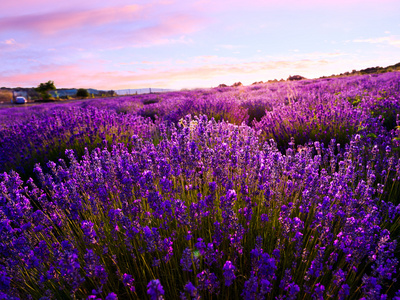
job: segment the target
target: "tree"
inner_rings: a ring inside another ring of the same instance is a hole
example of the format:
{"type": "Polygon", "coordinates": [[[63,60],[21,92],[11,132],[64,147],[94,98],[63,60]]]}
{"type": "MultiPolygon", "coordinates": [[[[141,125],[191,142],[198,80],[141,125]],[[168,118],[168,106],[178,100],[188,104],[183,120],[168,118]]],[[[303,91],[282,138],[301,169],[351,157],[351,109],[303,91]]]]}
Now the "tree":
{"type": "Polygon", "coordinates": [[[49,91],[54,90],[56,90],[56,88],[54,84],[54,81],[49,81],[45,83],[40,83],[40,85],[36,88],[35,89],[41,96],[43,100],[50,100],[51,94],[50,96],[49,91]]]}
{"type": "Polygon", "coordinates": [[[77,91],[76,96],[77,97],[85,98],[90,96],[89,95],[88,90],[83,88],[79,88],[77,91]]]}

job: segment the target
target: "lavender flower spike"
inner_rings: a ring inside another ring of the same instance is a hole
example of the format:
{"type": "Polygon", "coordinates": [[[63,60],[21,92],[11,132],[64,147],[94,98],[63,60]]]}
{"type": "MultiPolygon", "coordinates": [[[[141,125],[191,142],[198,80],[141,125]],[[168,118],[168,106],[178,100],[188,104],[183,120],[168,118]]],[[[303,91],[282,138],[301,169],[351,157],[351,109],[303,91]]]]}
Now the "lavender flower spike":
{"type": "Polygon", "coordinates": [[[224,273],[225,283],[226,286],[230,286],[236,278],[235,274],[233,273],[236,271],[236,267],[233,265],[231,261],[226,261],[223,268],[224,273]]]}
{"type": "Polygon", "coordinates": [[[163,294],[164,296],[164,290],[158,278],[154,280],[151,280],[147,286],[148,289],[147,292],[150,297],[151,300],[162,300],[164,299],[163,294]]]}

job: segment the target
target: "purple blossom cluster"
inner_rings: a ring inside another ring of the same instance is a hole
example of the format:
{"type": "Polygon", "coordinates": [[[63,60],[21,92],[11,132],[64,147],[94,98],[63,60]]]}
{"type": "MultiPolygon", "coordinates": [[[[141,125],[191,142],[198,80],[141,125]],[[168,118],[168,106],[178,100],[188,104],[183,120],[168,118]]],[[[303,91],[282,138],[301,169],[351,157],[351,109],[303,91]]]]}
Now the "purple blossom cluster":
{"type": "Polygon", "coordinates": [[[223,267],[223,272],[225,280],[225,285],[228,286],[232,285],[233,282],[236,278],[235,274],[236,268],[232,263],[231,261],[226,261],[223,267]]]}
{"type": "Polygon", "coordinates": [[[0,172],[15,170],[24,178],[33,177],[32,171],[35,163],[40,163],[44,165],[50,160],[57,161],[61,158],[65,158],[65,150],[72,149],[80,156],[84,154],[85,147],[91,150],[98,147],[120,143],[129,144],[133,134],[150,139],[154,135],[155,127],[153,123],[139,116],[118,114],[110,110],[102,110],[92,107],[82,109],[73,107],[69,109],[60,109],[40,114],[32,114],[30,118],[15,119],[11,124],[0,126],[0,172]]]}
{"type": "Polygon", "coordinates": [[[154,279],[156,280],[151,280],[147,286],[148,289],[147,292],[150,297],[151,300],[163,300],[164,298],[163,296],[165,292],[164,291],[163,287],[158,279],[154,279]]]}
{"type": "MultiPolygon", "coordinates": [[[[88,130],[98,130],[100,135],[119,127],[115,140],[97,147],[84,149],[81,154],[74,148],[65,151],[62,158],[34,167],[34,177],[24,181],[16,171],[0,173],[0,299],[160,299],[317,299],[396,299],[400,293],[397,284],[399,278],[400,192],[400,158],[398,149],[398,128],[385,125],[382,107],[369,105],[370,98],[351,89],[356,84],[372,90],[381,88],[370,96],[386,97],[396,112],[399,99],[394,87],[386,87],[397,75],[386,74],[378,77],[343,79],[332,82],[307,81],[296,85],[299,90],[288,99],[287,107],[298,108],[318,96],[317,101],[337,101],[338,107],[328,106],[352,123],[357,115],[354,135],[349,131],[349,142],[307,140],[300,144],[293,133],[283,152],[276,139],[265,140],[265,130],[200,116],[187,115],[178,122],[153,122],[128,114],[109,114],[97,109],[78,109],[75,116],[52,114],[59,122],[88,117],[91,112],[98,121],[88,124],[88,130]],[[338,89],[343,89],[342,93],[330,98],[322,93],[324,89],[332,93],[338,89]],[[159,139],[154,143],[151,132],[157,132],[159,139]],[[360,103],[349,102],[360,94],[360,103]],[[339,109],[340,105],[348,110],[348,114],[339,109]]],[[[160,105],[166,101],[147,98],[146,107],[160,105]]],[[[252,87],[248,95],[262,95],[263,89],[252,87]]],[[[236,89],[226,88],[212,93],[238,93],[236,89]]],[[[263,122],[270,115],[265,115],[252,123],[263,122]]],[[[269,92],[285,97],[281,89],[269,92]]],[[[271,112],[280,109],[271,104],[271,112]]],[[[315,123],[324,120],[316,116],[315,123]]],[[[243,88],[243,99],[247,88],[243,88]]]]}

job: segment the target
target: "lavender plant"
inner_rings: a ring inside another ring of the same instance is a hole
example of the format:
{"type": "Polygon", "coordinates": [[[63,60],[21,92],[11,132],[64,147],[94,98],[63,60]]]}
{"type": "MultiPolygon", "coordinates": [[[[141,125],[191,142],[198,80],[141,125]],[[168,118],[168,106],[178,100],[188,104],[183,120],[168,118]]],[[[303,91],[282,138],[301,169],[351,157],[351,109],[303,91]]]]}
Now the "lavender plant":
{"type": "Polygon", "coordinates": [[[136,134],[149,139],[156,137],[153,124],[147,120],[134,115],[121,115],[108,110],[100,110],[95,108],[81,109],[74,108],[66,110],[56,110],[49,114],[45,113],[37,115],[33,115],[30,119],[5,126],[0,130],[0,172],[15,170],[26,179],[33,175],[32,171],[35,163],[41,163],[45,165],[49,160],[57,160],[64,157],[65,149],[73,149],[78,156],[83,155],[85,147],[91,150],[97,147],[102,147],[104,143],[111,145],[117,143],[129,143],[132,135],[136,134]]]}

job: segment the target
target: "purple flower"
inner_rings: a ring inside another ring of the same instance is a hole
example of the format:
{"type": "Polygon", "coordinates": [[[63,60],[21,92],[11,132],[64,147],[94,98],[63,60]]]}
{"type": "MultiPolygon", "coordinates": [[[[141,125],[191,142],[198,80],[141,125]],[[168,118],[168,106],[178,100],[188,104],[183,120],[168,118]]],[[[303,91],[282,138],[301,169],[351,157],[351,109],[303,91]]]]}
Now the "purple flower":
{"type": "Polygon", "coordinates": [[[340,289],[339,292],[338,297],[339,295],[339,300],[343,300],[348,298],[346,297],[348,297],[350,293],[350,289],[349,285],[345,284],[343,284],[340,289]]]}
{"type": "Polygon", "coordinates": [[[265,278],[260,280],[260,294],[259,292],[260,298],[263,298],[267,293],[271,291],[272,285],[270,281],[267,281],[269,280],[265,278]]]}
{"type": "Polygon", "coordinates": [[[217,221],[214,224],[214,228],[213,243],[217,246],[218,246],[222,243],[224,236],[224,232],[222,228],[222,224],[217,221]]]}
{"type": "Polygon", "coordinates": [[[187,235],[185,237],[186,240],[189,241],[193,238],[193,235],[192,235],[190,230],[188,230],[187,235]]]}
{"type": "Polygon", "coordinates": [[[232,284],[236,277],[235,275],[236,267],[233,265],[231,261],[226,261],[223,267],[223,269],[224,273],[223,273],[225,280],[225,284],[226,286],[230,286],[232,284]]]}
{"type": "Polygon", "coordinates": [[[182,257],[180,261],[181,267],[182,265],[182,270],[185,271],[191,272],[192,270],[192,252],[190,248],[186,248],[183,252],[182,257]]]}
{"type": "Polygon", "coordinates": [[[205,255],[206,251],[206,245],[202,238],[198,238],[196,244],[195,242],[195,247],[197,248],[201,255],[205,255]]]}
{"type": "Polygon", "coordinates": [[[144,226],[146,227],[143,227],[144,237],[145,242],[146,240],[147,246],[147,251],[151,253],[155,251],[156,251],[156,243],[157,233],[156,228],[153,228],[153,233],[152,231],[148,226],[144,226]]]}
{"type": "Polygon", "coordinates": [[[184,203],[184,202],[178,199],[178,200],[175,201],[175,217],[179,224],[178,226],[184,225],[183,226],[190,224],[189,223],[187,212],[187,208],[184,203]]]}
{"type": "Polygon", "coordinates": [[[118,298],[116,294],[112,292],[110,293],[106,296],[105,300],[118,300],[118,298]]]}
{"type": "Polygon", "coordinates": [[[334,277],[333,284],[337,287],[341,286],[341,284],[346,278],[347,272],[345,272],[341,269],[339,267],[339,269],[333,272],[334,277]]]}
{"type": "Polygon", "coordinates": [[[226,194],[226,196],[222,196],[220,199],[221,209],[221,213],[223,221],[223,223],[227,228],[231,228],[231,224],[235,224],[237,220],[237,218],[236,214],[233,209],[235,203],[237,199],[237,195],[235,190],[231,189],[229,189],[226,194]]]}
{"type": "Polygon", "coordinates": [[[185,291],[189,293],[192,296],[197,290],[193,284],[189,281],[185,286],[185,291]]]}
{"type": "Polygon", "coordinates": [[[324,300],[323,296],[324,294],[325,288],[323,284],[318,283],[315,285],[315,289],[313,295],[312,293],[312,298],[315,300],[324,300]]]}
{"type": "Polygon", "coordinates": [[[80,268],[81,266],[79,260],[78,254],[78,250],[74,248],[72,244],[65,240],[61,242],[62,249],[56,249],[60,246],[58,244],[57,247],[54,251],[54,255],[56,259],[57,263],[57,268],[61,274],[63,278],[71,287],[71,292],[74,293],[84,281],[80,273],[80,268]]]}
{"type": "Polygon", "coordinates": [[[199,282],[198,289],[201,290],[207,291],[211,293],[219,294],[220,284],[220,283],[217,279],[216,275],[208,270],[208,268],[197,275],[198,281],[199,282]]]}
{"type": "Polygon", "coordinates": [[[323,260],[325,251],[325,247],[318,247],[318,250],[317,255],[314,260],[312,260],[310,268],[308,269],[305,277],[307,281],[310,277],[311,276],[313,276],[317,278],[322,275],[323,275],[323,260]]]}
{"type": "Polygon", "coordinates": [[[217,186],[218,185],[214,182],[209,182],[209,186],[210,192],[211,194],[215,193],[217,186]]]}
{"type": "Polygon", "coordinates": [[[368,300],[369,299],[379,299],[377,298],[381,295],[380,294],[382,287],[378,278],[372,277],[370,277],[366,275],[364,275],[362,279],[363,283],[362,289],[365,296],[366,294],[368,300]]]}
{"type": "Polygon", "coordinates": [[[242,292],[241,296],[242,296],[244,300],[253,300],[258,299],[257,297],[258,281],[257,277],[256,277],[253,275],[245,282],[243,291],[242,292]]]}
{"type": "Polygon", "coordinates": [[[192,297],[193,300],[196,299],[201,299],[197,289],[193,284],[189,281],[185,286],[184,288],[185,292],[189,293],[190,297],[192,297]]]}
{"type": "Polygon", "coordinates": [[[107,281],[108,275],[103,265],[101,263],[100,265],[100,260],[99,256],[94,253],[92,249],[87,249],[87,251],[84,255],[84,259],[86,263],[84,267],[85,273],[86,271],[86,276],[92,277],[96,277],[100,279],[101,284],[105,284],[107,281]]]}
{"type": "Polygon", "coordinates": [[[246,231],[244,227],[240,224],[236,223],[231,224],[231,228],[233,232],[229,234],[229,237],[232,248],[236,249],[239,254],[241,255],[243,252],[243,248],[242,241],[246,231]]]}
{"type": "Polygon", "coordinates": [[[101,300],[101,298],[99,298],[95,295],[89,295],[87,299],[85,300],[101,300]]]}
{"type": "Polygon", "coordinates": [[[5,271],[0,271],[0,291],[7,291],[10,287],[11,279],[5,271]]]}
{"type": "Polygon", "coordinates": [[[150,297],[151,300],[162,300],[164,299],[163,294],[164,296],[164,290],[158,278],[153,280],[151,280],[147,286],[148,289],[147,292],[150,297]]]}
{"type": "Polygon", "coordinates": [[[123,282],[124,286],[128,287],[130,290],[130,291],[134,292],[135,290],[135,288],[133,284],[134,283],[134,279],[131,275],[124,273],[123,276],[123,282]]]}
{"type": "Polygon", "coordinates": [[[283,278],[280,283],[279,288],[284,290],[288,292],[287,300],[292,300],[296,299],[296,296],[297,294],[300,290],[299,286],[294,283],[290,272],[290,269],[286,269],[285,272],[285,274],[283,278]]]}
{"type": "Polygon", "coordinates": [[[288,291],[289,291],[288,295],[287,300],[293,300],[297,298],[297,295],[300,291],[300,289],[298,285],[293,282],[288,285],[288,291]]]}
{"type": "Polygon", "coordinates": [[[160,247],[161,251],[165,252],[165,256],[162,258],[164,262],[168,262],[169,260],[173,255],[173,242],[171,238],[164,238],[161,243],[160,247]]]}
{"type": "Polygon", "coordinates": [[[211,265],[216,264],[217,264],[220,258],[222,257],[223,253],[224,252],[217,250],[219,249],[214,249],[214,244],[212,243],[208,243],[205,251],[205,255],[204,256],[206,265],[210,267],[211,265]]]}
{"type": "Polygon", "coordinates": [[[95,244],[97,243],[96,238],[97,236],[95,231],[93,227],[95,225],[90,221],[85,220],[81,222],[81,227],[83,232],[83,236],[85,243],[91,244],[95,244]]]}
{"type": "Polygon", "coordinates": [[[153,175],[151,171],[149,170],[145,170],[143,173],[143,174],[139,181],[140,184],[143,189],[152,189],[153,185],[153,175]]]}
{"type": "Polygon", "coordinates": [[[275,279],[275,271],[277,268],[277,263],[274,257],[270,257],[268,253],[263,253],[263,249],[258,248],[254,248],[256,249],[251,250],[252,265],[252,269],[254,273],[263,278],[268,278],[271,282],[271,280],[275,279]]]}
{"type": "Polygon", "coordinates": [[[267,214],[262,214],[261,217],[261,221],[264,222],[268,222],[269,219],[267,214]]]}

